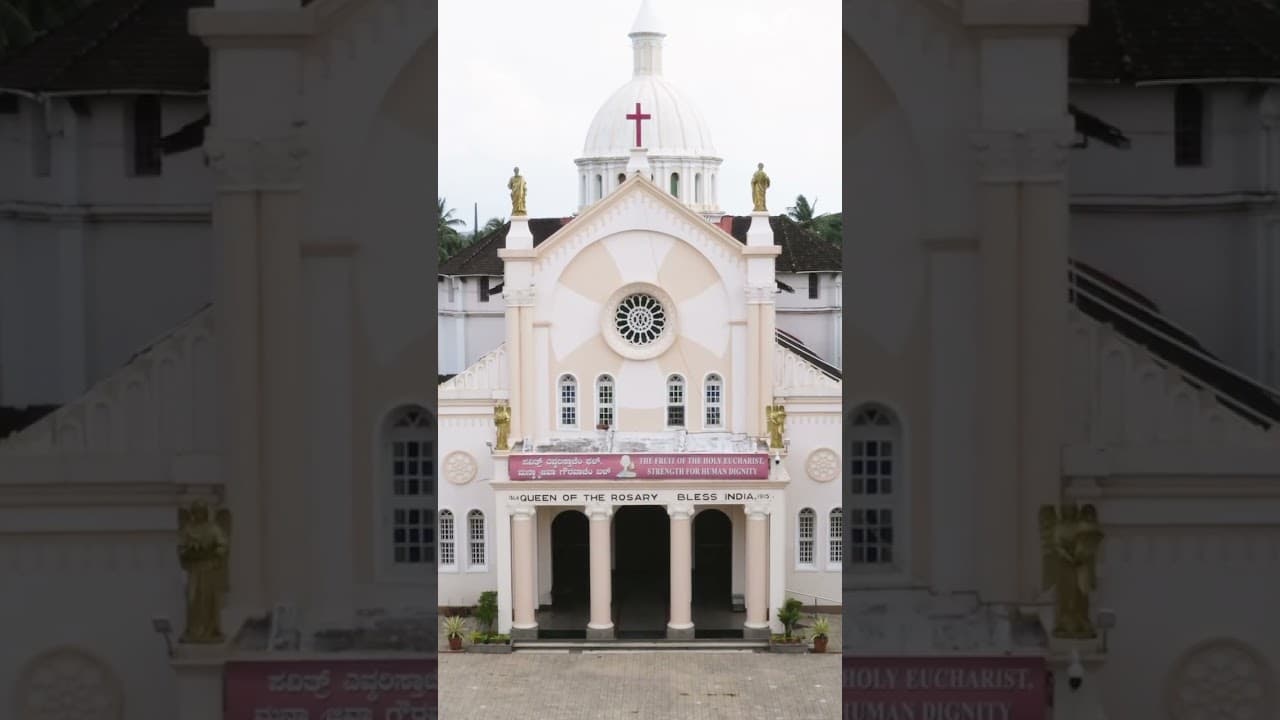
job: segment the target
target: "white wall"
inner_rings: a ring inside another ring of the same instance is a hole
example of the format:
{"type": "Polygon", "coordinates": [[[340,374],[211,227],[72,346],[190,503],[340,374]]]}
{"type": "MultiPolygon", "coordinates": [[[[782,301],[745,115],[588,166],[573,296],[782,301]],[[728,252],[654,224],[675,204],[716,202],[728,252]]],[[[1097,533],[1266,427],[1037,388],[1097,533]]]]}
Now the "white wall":
{"type": "MultiPolygon", "coordinates": [[[[68,402],[127,360],[131,354],[212,300],[212,259],[209,219],[213,185],[200,148],[164,157],[162,175],[136,178],[129,173],[127,99],[113,96],[88,99],[89,115],[77,116],[66,101],[54,100],[48,110],[50,173],[42,178],[32,171],[33,120],[46,111],[33,101],[21,101],[18,114],[0,115],[0,208],[0,350],[0,402],[10,405],[68,402]]],[[[171,133],[205,113],[204,98],[164,98],[163,133],[171,133]]]]}

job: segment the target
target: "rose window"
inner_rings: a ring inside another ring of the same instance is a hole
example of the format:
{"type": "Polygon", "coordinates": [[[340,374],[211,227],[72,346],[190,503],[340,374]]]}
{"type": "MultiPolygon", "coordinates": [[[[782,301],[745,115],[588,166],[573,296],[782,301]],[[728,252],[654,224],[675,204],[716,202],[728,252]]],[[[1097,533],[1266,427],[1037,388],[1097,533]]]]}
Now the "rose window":
{"type": "Polygon", "coordinates": [[[620,336],[629,343],[636,346],[645,346],[654,342],[662,335],[667,323],[666,311],[658,300],[649,294],[637,293],[626,296],[618,305],[615,314],[615,326],[620,336]]]}

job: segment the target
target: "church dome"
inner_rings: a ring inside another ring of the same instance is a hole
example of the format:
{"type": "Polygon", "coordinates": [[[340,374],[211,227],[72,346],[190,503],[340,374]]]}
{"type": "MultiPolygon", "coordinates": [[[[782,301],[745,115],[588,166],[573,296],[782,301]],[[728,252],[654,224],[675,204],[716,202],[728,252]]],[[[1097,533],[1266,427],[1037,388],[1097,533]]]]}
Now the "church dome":
{"type": "Polygon", "coordinates": [[[633,45],[633,79],[612,94],[596,114],[588,131],[583,152],[583,158],[626,157],[636,144],[636,110],[639,103],[639,114],[651,116],[640,120],[642,143],[650,156],[712,157],[716,154],[708,126],[692,101],[662,76],[662,44],[665,33],[651,0],[643,0],[638,14],[629,34],[633,45]]]}
{"type": "Polygon", "coordinates": [[[642,143],[650,156],[659,155],[693,157],[708,157],[716,154],[708,126],[693,102],[665,78],[655,74],[640,74],[620,88],[603,104],[590,125],[583,151],[584,158],[613,157],[626,157],[636,144],[636,121],[625,116],[636,114],[637,102],[641,113],[652,117],[641,120],[642,143]]]}
{"type": "Polygon", "coordinates": [[[588,131],[582,156],[576,160],[579,178],[579,210],[607,196],[625,182],[631,149],[643,146],[649,168],[649,179],[713,222],[723,215],[718,203],[717,175],[722,161],[716,154],[708,126],[693,102],[662,76],[662,45],[665,35],[650,0],[642,0],[640,11],[629,34],[633,48],[633,78],[613,93],[596,114],[588,131]]]}

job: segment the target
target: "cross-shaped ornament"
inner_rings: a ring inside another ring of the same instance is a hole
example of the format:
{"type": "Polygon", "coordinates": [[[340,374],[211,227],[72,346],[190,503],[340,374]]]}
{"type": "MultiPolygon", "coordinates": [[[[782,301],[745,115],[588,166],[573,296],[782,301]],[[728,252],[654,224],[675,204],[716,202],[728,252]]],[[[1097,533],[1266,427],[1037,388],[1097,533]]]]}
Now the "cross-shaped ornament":
{"type": "Polygon", "coordinates": [[[641,136],[641,121],[651,119],[651,114],[642,114],[641,109],[641,105],[638,101],[635,106],[635,112],[624,117],[629,120],[634,120],[636,125],[636,148],[642,147],[641,136]]]}

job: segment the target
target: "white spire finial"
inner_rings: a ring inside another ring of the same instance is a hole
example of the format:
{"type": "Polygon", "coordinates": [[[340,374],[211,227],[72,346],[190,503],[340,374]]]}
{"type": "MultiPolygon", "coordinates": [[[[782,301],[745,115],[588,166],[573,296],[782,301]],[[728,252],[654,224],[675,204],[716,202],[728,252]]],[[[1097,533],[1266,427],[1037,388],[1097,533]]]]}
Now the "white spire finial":
{"type": "Polygon", "coordinates": [[[665,35],[662,25],[657,14],[654,10],[652,0],[642,0],[640,8],[630,33],[631,37],[638,34],[665,35]]]}
{"type": "Polygon", "coordinates": [[[634,61],[633,66],[634,75],[662,75],[662,43],[665,33],[653,7],[653,0],[643,0],[629,36],[632,40],[634,61]]]}

